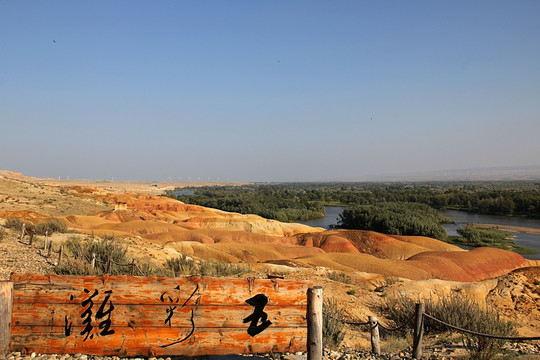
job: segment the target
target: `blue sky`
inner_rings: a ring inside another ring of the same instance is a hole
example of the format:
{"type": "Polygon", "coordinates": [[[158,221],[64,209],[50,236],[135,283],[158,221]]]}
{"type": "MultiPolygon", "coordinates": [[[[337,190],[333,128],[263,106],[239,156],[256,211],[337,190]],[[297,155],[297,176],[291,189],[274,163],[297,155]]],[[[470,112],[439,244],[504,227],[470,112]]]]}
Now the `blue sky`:
{"type": "Polygon", "coordinates": [[[123,1],[0,1],[0,168],[38,177],[143,180],[314,181],[351,179],[380,175],[482,167],[539,165],[540,143],[540,1],[123,1]]]}

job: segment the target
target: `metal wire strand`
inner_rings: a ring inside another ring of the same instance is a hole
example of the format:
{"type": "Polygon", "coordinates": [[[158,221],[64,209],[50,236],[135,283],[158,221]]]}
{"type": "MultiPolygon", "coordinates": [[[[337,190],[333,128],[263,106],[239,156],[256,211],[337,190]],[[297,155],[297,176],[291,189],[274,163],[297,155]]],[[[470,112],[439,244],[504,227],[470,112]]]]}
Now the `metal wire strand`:
{"type": "Polygon", "coordinates": [[[483,337],[495,339],[506,340],[517,341],[540,340],[540,336],[536,337],[513,337],[499,336],[481,333],[461,328],[457,326],[447,323],[432,316],[428,314],[424,313],[423,316],[429,319],[439,323],[457,331],[483,337]]]}

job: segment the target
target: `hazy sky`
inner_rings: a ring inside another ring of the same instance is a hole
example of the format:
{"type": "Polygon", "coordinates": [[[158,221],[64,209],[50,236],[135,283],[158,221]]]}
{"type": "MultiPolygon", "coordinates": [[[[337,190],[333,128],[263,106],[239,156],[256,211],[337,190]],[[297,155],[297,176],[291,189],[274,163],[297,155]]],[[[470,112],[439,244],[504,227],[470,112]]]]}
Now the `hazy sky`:
{"type": "Polygon", "coordinates": [[[540,0],[442,1],[252,1],[30,1],[0,0],[0,168],[39,177],[144,180],[173,180],[306,181],[351,179],[380,174],[480,167],[533,165],[540,163],[540,0]]]}

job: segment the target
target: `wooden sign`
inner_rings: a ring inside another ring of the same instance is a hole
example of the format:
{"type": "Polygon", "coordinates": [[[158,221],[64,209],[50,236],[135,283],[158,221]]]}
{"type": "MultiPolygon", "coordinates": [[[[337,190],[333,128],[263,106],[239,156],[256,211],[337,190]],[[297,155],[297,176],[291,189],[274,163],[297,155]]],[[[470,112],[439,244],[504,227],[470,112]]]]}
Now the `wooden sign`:
{"type": "Polygon", "coordinates": [[[88,277],[84,276],[62,276],[12,275],[13,297],[10,351],[45,353],[81,353],[97,355],[143,356],[184,355],[188,356],[207,355],[298,351],[306,349],[307,327],[306,318],[308,282],[278,280],[206,278],[202,277],[176,278],[113,276],[88,277]]]}

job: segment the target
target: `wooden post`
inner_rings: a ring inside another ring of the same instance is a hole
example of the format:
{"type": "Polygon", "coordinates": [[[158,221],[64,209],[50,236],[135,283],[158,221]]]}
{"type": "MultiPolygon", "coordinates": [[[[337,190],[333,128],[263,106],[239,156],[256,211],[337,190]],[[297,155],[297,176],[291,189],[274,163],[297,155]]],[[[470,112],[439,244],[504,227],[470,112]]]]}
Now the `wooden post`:
{"type": "Polygon", "coordinates": [[[48,242],[48,230],[47,230],[45,235],[44,246],[44,250],[48,249],[47,248],[48,242]]]}
{"type": "Polygon", "coordinates": [[[415,326],[414,330],[413,349],[413,359],[420,359],[422,356],[422,345],[423,329],[424,331],[423,325],[424,315],[423,317],[424,311],[424,303],[416,304],[415,315],[415,326]]]}
{"type": "Polygon", "coordinates": [[[376,355],[380,355],[380,341],[379,332],[378,321],[376,317],[374,316],[369,316],[368,319],[370,327],[371,333],[371,341],[372,353],[376,355]]]}
{"type": "Polygon", "coordinates": [[[23,223],[22,228],[20,239],[20,241],[22,241],[25,233],[25,223],[23,223]]]}
{"type": "Polygon", "coordinates": [[[63,245],[61,245],[59,251],[58,263],[57,266],[61,264],[62,260],[63,250],[63,245]]]}
{"type": "Polygon", "coordinates": [[[34,231],[31,231],[30,234],[30,240],[29,238],[30,247],[33,248],[33,241],[34,235],[34,231]]]}
{"type": "Polygon", "coordinates": [[[96,258],[96,254],[94,253],[92,253],[92,259],[91,263],[92,269],[95,269],[96,258]]]}
{"type": "Polygon", "coordinates": [[[12,315],[13,291],[13,283],[8,281],[0,281],[0,358],[4,358],[8,354],[10,350],[11,325],[12,315]]]}
{"type": "Polygon", "coordinates": [[[134,276],[135,270],[136,260],[134,259],[133,258],[131,266],[131,270],[130,275],[133,276],[134,276]]]}
{"type": "Polygon", "coordinates": [[[53,244],[52,240],[49,245],[49,247],[47,253],[47,257],[50,257],[52,252],[53,244]]]}
{"type": "Polygon", "coordinates": [[[106,273],[107,275],[110,274],[111,264],[111,258],[109,255],[106,268],[106,273]]]}
{"type": "Polygon", "coordinates": [[[307,360],[323,360],[323,342],[322,338],[323,328],[323,291],[322,287],[314,287],[308,289],[307,296],[307,324],[308,328],[307,341],[307,360]]]}

